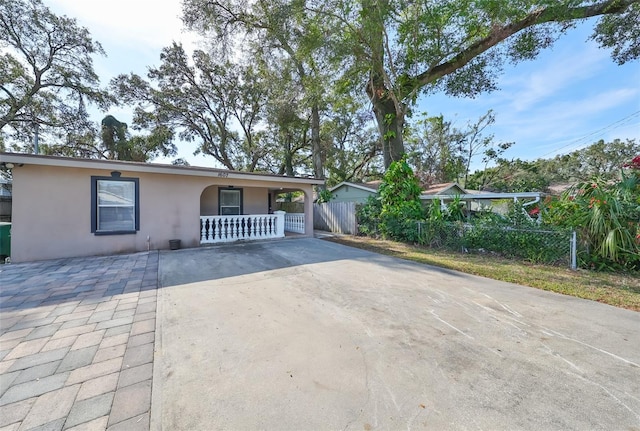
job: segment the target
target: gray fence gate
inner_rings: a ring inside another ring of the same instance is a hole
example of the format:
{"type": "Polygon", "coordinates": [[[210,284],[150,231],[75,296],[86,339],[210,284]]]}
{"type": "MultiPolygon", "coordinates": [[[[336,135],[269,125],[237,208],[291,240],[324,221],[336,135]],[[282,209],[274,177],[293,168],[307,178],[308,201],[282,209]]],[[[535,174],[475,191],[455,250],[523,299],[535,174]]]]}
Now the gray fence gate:
{"type": "Polygon", "coordinates": [[[334,233],[353,234],[357,234],[356,204],[353,202],[328,202],[326,203],[314,204],[314,229],[329,231],[334,233]]]}

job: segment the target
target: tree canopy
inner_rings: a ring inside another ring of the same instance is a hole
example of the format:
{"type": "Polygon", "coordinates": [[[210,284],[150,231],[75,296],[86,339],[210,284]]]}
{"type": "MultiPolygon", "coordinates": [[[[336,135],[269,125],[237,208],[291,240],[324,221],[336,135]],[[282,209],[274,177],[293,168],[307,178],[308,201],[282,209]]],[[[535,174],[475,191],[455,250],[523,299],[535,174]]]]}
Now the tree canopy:
{"type": "Polygon", "coordinates": [[[91,102],[105,109],[111,100],[107,93],[99,88],[99,79],[93,68],[93,55],[105,55],[101,45],[92,39],[88,30],[78,25],[75,19],[56,15],[39,0],[3,0],[0,4],[0,134],[14,142],[24,141],[29,142],[35,127],[39,127],[42,136],[52,134],[58,138],[71,134],[78,136],[84,134],[92,127],[86,109],[86,104],[91,102]]]}
{"type": "Polygon", "coordinates": [[[298,61],[308,62],[316,58],[311,53],[324,55],[324,64],[338,64],[342,74],[335,83],[335,88],[365,90],[373,109],[383,145],[385,168],[404,154],[404,125],[418,96],[441,90],[452,96],[471,97],[496,89],[496,78],[505,62],[517,62],[533,58],[579,21],[594,17],[601,17],[593,37],[601,46],[612,49],[612,57],[620,63],[636,59],[640,51],[639,28],[640,0],[520,0],[485,0],[481,1],[449,0],[408,2],[397,0],[317,0],[309,1],[265,0],[251,3],[235,0],[185,0],[183,9],[185,21],[204,30],[214,30],[219,35],[230,35],[232,29],[250,24],[255,32],[263,30],[269,22],[281,23],[285,40],[296,40],[302,27],[326,48],[321,51],[308,49],[296,51],[298,61]],[[305,16],[304,26],[293,26],[287,16],[305,16]]]}
{"type": "Polygon", "coordinates": [[[553,1],[538,0],[516,1],[507,0],[414,2],[362,0],[359,4],[334,0],[325,8],[330,16],[343,22],[345,30],[340,36],[344,44],[350,48],[351,68],[348,77],[360,77],[357,85],[364,86],[372,104],[383,141],[386,167],[393,160],[399,160],[404,153],[403,132],[405,120],[418,95],[442,90],[450,96],[474,97],[480,93],[496,89],[496,79],[505,61],[517,62],[534,58],[543,49],[548,47],[577,21],[596,16],[605,16],[596,27],[595,39],[603,46],[613,48],[613,57],[620,62],[636,59],[640,42],[637,17],[640,6],[637,0],[580,1],[575,0],[553,1]]]}
{"type": "Polygon", "coordinates": [[[371,179],[409,152],[408,163],[431,182],[466,178],[472,158],[479,156],[505,164],[500,155],[511,143],[494,144],[489,128],[495,119],[491,112],[462,130],[441,117],[412,120],[417,99],[439,91],[457,97],[472,97],[495,88],[504,63],[532,59],[580,21],[595,17],[593,39],[610,52],[618,64],[637,59],[640,54],[640,0],[452,0],[408,2],[397,0],[183,0],[183,20],[188,29],[199,31],[209,42],[190,55],[177,43],[162,49],[160,66],[150,67],[147,76],[121,75],[112,82],[113,97],[101,89],[92,63],[93,55],[104,55],[102,48],[75,19],[57,16],[39,0],[5,0],[0,3],[0,148],[17,148],[15,142],[29,142],[37,127],[43,136],[57,139],[43,142],[43,152],[74,156],[146,160],[160,154],[175,155],[174,136],[198,143],[197,151],[211,156],[228,169],[269,171],[289,175],[312,173],[333,183],[345,180],[371,179]],[[90,123],[86,108],[88,102],[106,109],[114,100],[136,107],[131,129],[148,130],[148,136],[131,136],[128,128],[114,118],[105,124],[90,123]]]}
{"type": "Polygon", "coordinates": [[[316,15],[308,13],[303,2],[296,2],[276,0],[263,0],[251,3],[240,0],[209,1],[205,0],[184,0],[183,5],[183,19],[188,28],[195,30],[215,41],[226,55],[245,57],[262,64],[263,69],[278,72],[288,71],[290,87],[288,100],[295,99],[298,106],[307,113],[309,120],[312,171],[315,177],[324,177],[324,165],[327,155],[327,145],[322,145],[321,130],[321,117],[332,98],[332,91],[327,91],[336,72],[335,64],[330,61],[333,55],[325,34],[331,31],[329,21],[319,22],[316,15]]]}
{"type": "Polygon", "coordinates": [[[495,143],[493,134],[487,134],[487,130],[495,121],[495,114],[490,110],[475,122],[469,121],[465,127],[454,126],[452,122],[444,119],[442,115],[434,117],[425,117],[412,122],[405,130],[405,138],[407,150],[407,160],[413,167],[417,176],[420,180],[421,186],[425,188],[432,184],[456,181],[466,185],[472,161],[482,155],[482,161],[486,166],[490,163],[503,161],[502,154],[512,146],[512,142],[495,143]]]}
{"type": "Polygon", "coordinates": [[[121,75],[112,80],[111,87],[121,102],[135,105],[134,122],[138,127],[147,128],[162,126],[178,131],[181,139],[198,143],[197,152],[212,156],[222,165],[229,169],[254,171],[269,151],[257,128],[265,113],[266,90],[262,84],[262,79],[254,68],[220,60],[210,53],[197,49],[190,58],[180,44],[175,43],[171,46],[164,48],[161,54],[161,66],[149,68],[148,80],[135,74],[121,75]]]}
{"type": "Polygon", "coordinates": [[[602,181],[620,181],[622,170],[627,162],[640,154],[640,144],[632,139],[623,140],[615,139],[608,142],[600,140],[584,148],[550,158],[531,161],[516,160],[510,161],[503,159],[495,166],[473,173],[465,184],[465,188],[501,192],[514,192],[547,191],[551,185],[570,185],[589,181],[597,177],[602,181]]]}

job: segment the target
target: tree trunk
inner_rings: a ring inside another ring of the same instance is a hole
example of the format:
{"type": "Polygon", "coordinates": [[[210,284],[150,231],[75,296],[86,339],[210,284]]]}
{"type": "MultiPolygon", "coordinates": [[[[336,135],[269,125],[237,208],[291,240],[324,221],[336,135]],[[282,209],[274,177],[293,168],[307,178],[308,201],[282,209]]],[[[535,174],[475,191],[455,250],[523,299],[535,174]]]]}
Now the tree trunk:
{"type": "Polygon", "coordinates": [[[388,0],[364,0],[362,5],[363,13],[371,22],[367,32],[367,37],[371,51],[371,65],[369,81],[366,90],[372,105],[382,142],[385,169],[388,169],[391,163],[401,159],[405,152],[403,140],[404,117],[406,109],[401,97],[396,94],[394,99],[393,89],[387,86],[385,67],[385,58],[388,46],[385,40],[385,25],[384,18],[389,12],[388,0]]]}
{"type": "Polygon", "coordinates": [[[369,96],[372,103],[375,116],[382,142],[385,169],[387,169],[393,161],[400,160],[405,153],[403,139],[404,117],[404,112],[397,112],[396,107],[392,99],[387,96],[379,97],[378,95],[384,95],[387,91],[383,88],[379,88],[369,92],[369,96]]]}
{"type": "MultiPolygon", "coordinates": [[[[315,178],[324,178],[324,172],[322,152],[320,136],[320,117],[318,103],[314,102],[311,108],[311,132],[312,154],[313,173],[315,178]]],[[[318,187],[324,187],[323,185],[318,187]]]]}
{"type": "Polygon", "coordinates": [[[285,134],[285,143],[284,166],[284,172],[286,176],[294,176],[293,161],[293,157],[291,145],[292,141],[292,135],[288,130],[285,134]]]}

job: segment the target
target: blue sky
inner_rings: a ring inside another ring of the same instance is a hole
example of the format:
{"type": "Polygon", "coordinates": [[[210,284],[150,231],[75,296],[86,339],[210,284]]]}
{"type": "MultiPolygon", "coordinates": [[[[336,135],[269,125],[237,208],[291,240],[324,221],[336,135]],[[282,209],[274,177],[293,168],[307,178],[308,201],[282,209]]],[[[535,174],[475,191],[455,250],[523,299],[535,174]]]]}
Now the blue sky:
{"type": "Polygon", "coordinates": [[[600,139],[608,141],[618,138],[640,140],[640,63],[636,61],[619,66],[613,62],[608,51],[598,48],[597,44],[589,40],[594,20],[581,25],[555,43],[552,48],[543,51],[535,60],[506,66],[499,80],[499,90],[473,99],[458,99],[439,94],[420,100],[420,107],[431,115],[442,114],[459,126],[464,126],[469,121],[475,121],[490,109],[496,114],[496,121],[491,131],[495,136],[495,142],[516,142],[504,156],[526,160],[546,158],[580,149],[600,139]]]}
{"type": "MultiPolygon", "coordinates": [[[[426,112],[430,115],[442,115],[460,127],[475,121],[490,109],[495,112],[496,122],[489,132],[495,134],[495,142],[516,142],[504,156],[532,160],[542,157],[550,157],[582,148],[600,139],[607,141],[615,138],[640,140],[640,61],[618,66],[612,61],[608,51],[599,49],[595,43],[588,40],[593,25],[592,21],[581,25],[554,44],[552,48],[542,52],[536,60],[505,67],[499,81],[499,90],[473,99],[459,99],[437,94],[419,100],[417,112],[426,112]]],[[[159,64],[160,51],[174,40],[183,42],[187,50],[197,45],[197,37],[182,30],[180,0],[111,0],[98,8],[92,0],[43,0],[54,12],[77,18],[80,24],[88,28],[93,38],[102,44],[108,56],[95,59],[95,66],[104,86],[117,74],[134,72],[144,76],[148,66],[159,64]]],[[[194,145],[179,143],[179,156],[198,166],[216,166],[213,157],[193,156],[194,145]]],[[[112,109],[109,113],[124,122],[131,123],[131,111],[126,109],[112,109]]],[[[94,121],[99,122],[105,113],[96,112],[94,121]]],[[[472,169],[481,167],[479,159],[472,165],[472,169]]]]}

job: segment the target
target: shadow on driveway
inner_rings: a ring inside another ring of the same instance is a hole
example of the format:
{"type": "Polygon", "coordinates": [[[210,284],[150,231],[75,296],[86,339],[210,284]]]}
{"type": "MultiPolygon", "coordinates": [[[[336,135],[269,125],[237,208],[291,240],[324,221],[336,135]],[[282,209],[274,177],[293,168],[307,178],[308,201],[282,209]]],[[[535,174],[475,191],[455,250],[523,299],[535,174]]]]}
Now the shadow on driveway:
{"type": "MultiPolygon", "coordinates": [[[[170,251],[166,250],[160,252],[159,279],[160,288],[209,280],[216,280],[274,270],[321,263],[349,260],[363,260],[411,272],[423,269],[425,265],[397,259],[391,260],[379,254],[312,238],[299,238],[275,241],[240,243],[170,251]]],[[[466,274],[441,268],[428,266],[434,271],[455,277],[466,278],[466,274]]]]}
{"type": "Polygon", "coordinates": [[[161,253],[159,266],[158,333],[151,429],[276,429],[280,430],[373,429],[635,429],[640,427],[640,313],[558,294],[427,266],[315,239],[298,239],[161,253]]]}

